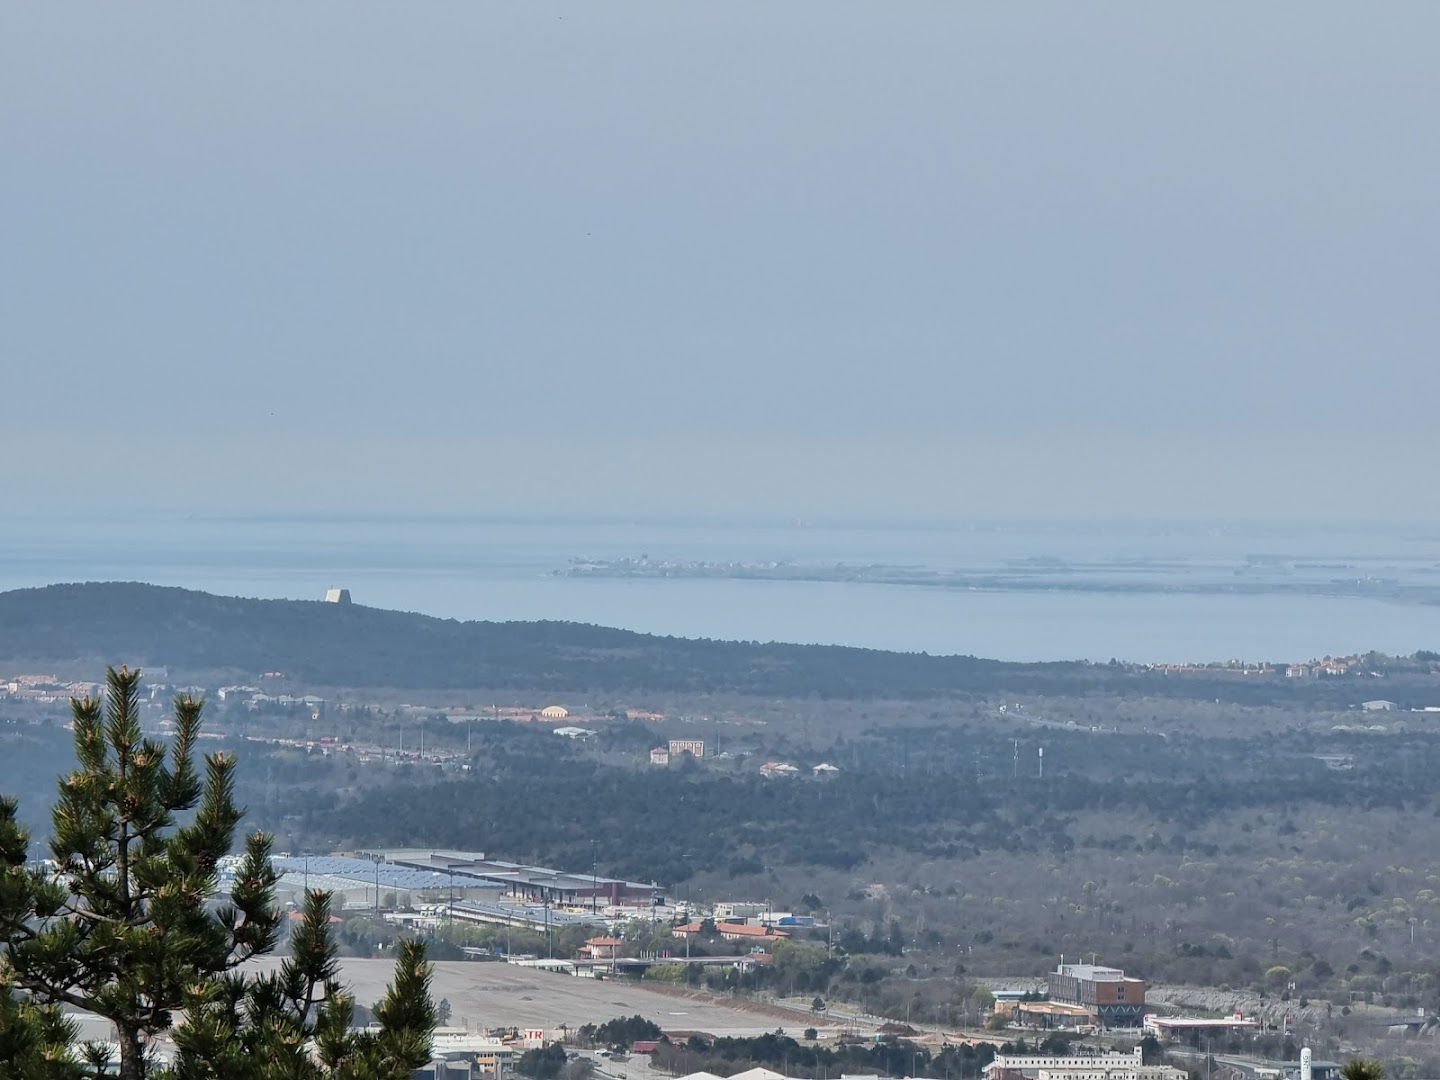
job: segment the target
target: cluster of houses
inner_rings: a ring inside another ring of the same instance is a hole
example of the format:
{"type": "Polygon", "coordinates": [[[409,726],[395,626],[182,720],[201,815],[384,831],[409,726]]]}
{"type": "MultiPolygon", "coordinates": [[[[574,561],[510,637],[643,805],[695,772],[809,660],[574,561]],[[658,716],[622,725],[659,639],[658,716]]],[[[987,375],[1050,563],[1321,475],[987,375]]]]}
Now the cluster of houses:
{"type": "MultiPolygon", "coordinates": [[[[792,763],[780,761],[768,761],[760,767],[760,774],[767,778],[795,777],[801,774],[803,770],[792,763]]],[[[810,768],[810,772],[814,777],[823,778],[833,777],[840,772],[839,768],[831,764],[823,762],[810,768]]]]}
{"type": "Polygon", "coordinates": [[[97,696],[101,688],[99,684],[90,682],[62,682],[58,676],[51,674],[21,674],[0,680],[0,696],[12,700],[48,704],[97,696]]]}
{"type": "MultiPolygon", "coordinates": [[[[701,738],[670,739],[667,745],[654,747],[649,752],[649,763],[654,766],[667,766],[679,760],[683,754],[698,759],[706,757],[706,744],[701,738]]],[[[760,775],[767,778],[797,777],[807,770],[787,761],[770,760],[763,763],[759,768],[760,775]]],[[[809,768],[810,775],[819,778],[832,777],[840,772],[839,767],[823,762],[809,768]]]]}
{"type": "Polygon", "coordinates": [[[665,766],[670,764],[681,756],[687,754],[696,759],[704,758],[706,747],[703,739],[670,739],[666,745],[653,748],[649,751],[650,763],[656,766],[665,766]]]}

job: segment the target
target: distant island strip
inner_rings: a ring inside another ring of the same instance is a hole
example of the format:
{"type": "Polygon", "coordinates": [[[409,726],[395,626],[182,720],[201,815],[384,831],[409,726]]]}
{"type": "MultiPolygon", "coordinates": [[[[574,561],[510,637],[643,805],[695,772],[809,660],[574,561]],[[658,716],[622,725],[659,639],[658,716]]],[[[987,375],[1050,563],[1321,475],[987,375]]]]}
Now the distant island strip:
{"type": "Polygon", "coordinates": [[[710,580],[835,583],[901,586],[974,591],[1055,591],[1138,594],[1280,595],[1366,598],[1409,603],[1440,604],[1440,585],[1408,583],[1397,579],[1359,575],[1348,577],[1323,576],[1350,568],[1343,564],[1302,561],[1277,565],[1273,560],[1255,557],[1231,567],[1199,569],[1184,563],[1149,560],[1078,563],[1036,558],[1019,560],[1002,570],[955,569],[893,564],[807,563],[784,561],[712,561],[650,558],[643,556],[608,559],[577,558],[550,573],[562,578],[710,580]]]}

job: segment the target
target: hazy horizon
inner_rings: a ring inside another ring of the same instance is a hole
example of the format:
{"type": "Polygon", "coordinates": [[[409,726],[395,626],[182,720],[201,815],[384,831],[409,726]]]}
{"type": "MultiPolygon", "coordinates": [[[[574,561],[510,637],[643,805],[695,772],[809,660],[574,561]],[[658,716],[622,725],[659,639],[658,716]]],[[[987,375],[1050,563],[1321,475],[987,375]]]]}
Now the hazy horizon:
{"type": "Polygon", "coordinates": [[[1425,493],[1435,452],[1437,199],[1440,138],[1428,114],[1440,84],[1432,53],[1440,11],[1431,5],[1237,4],[1193,8],[810,4],[311,5],[254,9],[10,7],[0,39],[0,185],[9,257],[0,262],[0,330],[9,496],[32,509],[136,505],[248,511],[683,514],[951,518],[990,515],[1413,521],[1440,518],[1425,493]]]}

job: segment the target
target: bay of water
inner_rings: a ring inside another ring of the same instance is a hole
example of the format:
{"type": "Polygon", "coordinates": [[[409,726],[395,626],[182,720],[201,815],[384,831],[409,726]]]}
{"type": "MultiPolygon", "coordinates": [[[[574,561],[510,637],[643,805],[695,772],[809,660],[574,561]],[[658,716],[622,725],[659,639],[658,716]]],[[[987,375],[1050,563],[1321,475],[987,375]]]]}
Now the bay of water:
{"type": "Polygon", "coordinates": [[[1337,578],[1425,584],[1440,581],[1440,538],[1423,529],[993,523],[938,527],[748,523],[422,518],[208,517],[153,514],[106,520],[86,515],[12,515],[0,521],[0,590],[66,581],[132,580],[245,596],[317,600],[331,584],[348,587],[357,603],[464,619],[556,619],[582,621],[678,636],[841,644],[1024,660],[1087,658],[1150,661],[1304,658],[1374,649],[1398,653],[1440,647],[1440,606],[1328,595],[1216,595],[1167,590],[1226,581],[1322,582],[1337,578]],[[573,579],[554,575],[573,558],[611,559],[643,555],[656,559],[907,565],[1007,574],[1039,566],[1059,586],[970,590],[829,582],[698,579],[573,579]],[[1104,591],[1118,584],[1137,591],[1104,591]]]}

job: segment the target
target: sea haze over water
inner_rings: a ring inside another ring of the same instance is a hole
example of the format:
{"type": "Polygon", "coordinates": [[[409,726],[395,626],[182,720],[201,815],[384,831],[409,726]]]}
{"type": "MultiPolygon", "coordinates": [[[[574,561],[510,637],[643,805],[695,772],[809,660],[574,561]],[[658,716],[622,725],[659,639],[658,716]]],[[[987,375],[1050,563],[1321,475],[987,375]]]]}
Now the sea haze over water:
{"type": "Polygon", "coordinates": [[[1020,523],[931,526],[570,519],[203,517],[156,514],[105,520],[57,515],[12,516],[0,525],[0,589],[89,580],[137,580],[242,596],[317,599],[330,584],[350,587],[357,603],[464,619],[564,619],[680,636],[827,643],[1028,660],[1080,658],[1170,661],[1240,658],[1285,660],[1374,649],[1399,653],[1440,646],[1440,605],[1394,598],[1440,587],[1440,535],[1430,529],[1020,523]],[[956,570],[990,585],[960,588],[823,581],[758,581],[716,577],[572,578],[559,575],[573,559],[625,559],[641,556],[687,563],[788,562],[801,574],[830,575],[839,564],[956,570]]]}

